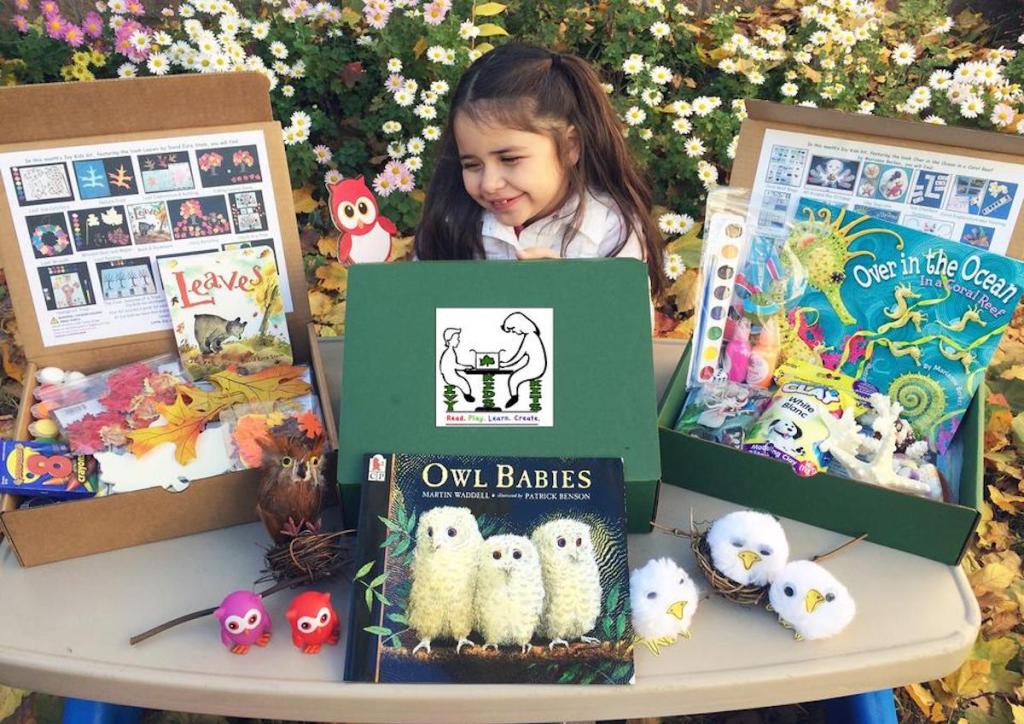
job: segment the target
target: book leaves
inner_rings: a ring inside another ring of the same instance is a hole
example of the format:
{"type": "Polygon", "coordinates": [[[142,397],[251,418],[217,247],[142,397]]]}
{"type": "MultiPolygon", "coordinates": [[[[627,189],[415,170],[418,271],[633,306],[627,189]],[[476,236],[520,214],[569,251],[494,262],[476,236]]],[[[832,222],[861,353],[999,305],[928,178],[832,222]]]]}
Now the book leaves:
{"type": "Polygon", "coordinates": [[[208,423],[219,418],[221,411],[233,405],[248,402],[269,402],[296,397],[310,392],[310,385],[300,378],[306,368],[298,366],[275,366],[246,376],[227,370],[210,375],[209,382],[215,386],[212,391],[189,385],[177,385],[178,394],[173,404],[156,406],[167,424],[132,431],[127,435],[131,440],[130,452],[141,457],[162,443],[169,442],[176,446],[175,455],[177,462],[184,465],[195,459],[198,438],[208,423]]]}

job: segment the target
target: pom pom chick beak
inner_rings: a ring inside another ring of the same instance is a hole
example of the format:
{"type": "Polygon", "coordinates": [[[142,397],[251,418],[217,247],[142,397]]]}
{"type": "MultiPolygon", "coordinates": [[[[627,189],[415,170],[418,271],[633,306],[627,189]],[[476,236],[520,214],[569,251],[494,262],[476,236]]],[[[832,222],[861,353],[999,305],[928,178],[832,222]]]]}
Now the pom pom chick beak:
{"type": "Polygon", "coordinates": [[[748,550],[744,550],[737,554],[746,570],[749,571],[754,563],[761,561],[761,557],[753,551],[748,550]]]}
{"type": "Polygon", "coordinates": [[[684,610],[687,602],[684,600],[674,602],[667,610],[668,613],[676,618],[676,619],[681,620],[683,616],[684,610]]]}
{"type": "Polygon", "coordinates": [[[818,606],[826,599],[819,591],[812,589],[807,592],[805,599],[805,608],[808,613],[813,613],[818,606]]]}

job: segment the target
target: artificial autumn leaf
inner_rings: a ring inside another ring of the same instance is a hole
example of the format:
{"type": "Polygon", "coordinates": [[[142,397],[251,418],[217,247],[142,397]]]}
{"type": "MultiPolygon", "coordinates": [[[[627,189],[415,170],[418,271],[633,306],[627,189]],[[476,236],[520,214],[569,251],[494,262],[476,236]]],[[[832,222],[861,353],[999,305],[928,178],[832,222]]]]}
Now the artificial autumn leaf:
{"type": "Polygon", "coordinates": [[[1012,515],[1017,515],[1024,512],[1024,496],[1005,492],[994,486],[988,485],[989,499],[992,503],[1004,511],[1012,515]]]}
{"type": "Polygon", "coordinates": [[[317,268],[315,275],[320,282],[319,286],[327,290],[343,292],[347,287],[347,269],[339,262],[333,260],[317,268]]]}
{"type": "Polygon", "coordinates": [[[305,371],[304,367],[280,365],[261,370],[250,375],[241,375],[226,369],[212,375],[207,379],[225,393],[232,394],[240,398],[238,402],[268,402],[283,399],[289,399],[309,392],[310,384],[299,378],[305,371]]]}
{"type": "Polygon", "coordinates": [[[256,468],[262,464],[263,451],[258,442],[268,440],[268,428],[266,418],[261,415],[244,415],[237,422],[232,433],[232,437],[237,447],[240,461],[248,468],[256,468]]]}
{"type": "Polygon", "coordinates": [[[425,37],[421,36],[417,41],[412,48],[414,55],[417,59],[421,57],[426,50],[429,44],[425,37]]]}
{"type": "Polygon", "coordinates": [[[293,189],[293,205],[296,213],[309,213],[317,208],[318,202],[312,198],[312,193],[313,187],[307,184],[298,189],[293,189]]]}
{"type": "Polygon", "coordinates": [[[1012,718],[1013,724],[1024,724],[1024,706],[1016,704],[1010,704],[1010,708],[1013,719],[1012,718]]]}
{"type": "Polygon", "coordinates": [[[306,411],[296,417],[300,429],[307,438],[312,439],[323,433],[323,427],[320,418],[312,411],[306,411]]]}
{"type": "Polygon", "coordinates": [[[1024,364],[1015,364],[1001,372],[999,376],[1003,379],[1014,380],[1024,380],[1024,364]]]}
{"type": "Polygon", "coordinates": [[[187,404],[179,394],[173,405],[160,405],[161,414],[168,422],[164,425],[151,427],[129,432],[128,436],[132,441],[130,449],[135,456],[141,457],[162,443],[169,442],[175,445],[175,458],[179,464],[185,465],[196,458],[196,447],[199,435],[210,421],[217,419],[221,409],[207,410],[200,410],[187,404]]]}
{"type": "Polygon", "coordinates": [[[308,298],[312,317],[317,320],[321,320],[327,316],[335,302],[334,298],[327,294],[318,290],[314,289],[309,291],[308,298]]]}

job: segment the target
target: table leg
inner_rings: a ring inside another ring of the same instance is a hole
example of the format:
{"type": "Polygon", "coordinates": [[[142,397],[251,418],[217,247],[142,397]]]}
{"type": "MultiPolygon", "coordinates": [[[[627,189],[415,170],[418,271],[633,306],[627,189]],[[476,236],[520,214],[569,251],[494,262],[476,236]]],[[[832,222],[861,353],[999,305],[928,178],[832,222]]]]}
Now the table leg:
{"type": "Polygon", "coordinates": [[[62,719],[62,724],[137,724],[141,719],[142,712],[141,708],[73,698],[65,698],[62,719]]]}
{"type": "Polygon", "coordinates": [[[825,701],[826,721],[830,724],[897,724],[897,719],[892,689],[886,689],[838,698],[825,701]]]}

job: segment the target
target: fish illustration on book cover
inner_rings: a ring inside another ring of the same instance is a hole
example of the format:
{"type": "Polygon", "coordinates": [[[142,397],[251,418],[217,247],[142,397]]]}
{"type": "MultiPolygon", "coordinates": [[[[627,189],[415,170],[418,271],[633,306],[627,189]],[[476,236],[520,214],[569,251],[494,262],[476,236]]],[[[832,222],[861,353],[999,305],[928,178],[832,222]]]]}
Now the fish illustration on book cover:
{"type": "Polygon", "coordinates": [[[630,618],[622,459],[532,458],[376,454],[367,458],[367,481],[363,491],[346,668],[346,680],[382,682],[627,684],[633,679],[633,634],[630,618]]]}
{"type": "Polygon", "coordinates": [[[748,299],[764,314],[772,314],[783,330],[783,356],[831,368],[864,379],[898,402],[918,439],[926,439],[939,454],[948,447],[1024,291],[1024,263],[857,212],[802,199],[789,235],[779,250],[785,274],[770,287],[748,299]]]}
{"type": "Polygon", "coordinates": [[[231,367],[245,373],[277,365],[290,365],[293,359],[273,250],[267,247],[252,247],[160,259],[161,276],[182,363],[192,380],[203,379],[216,372],[231,367]]]}

